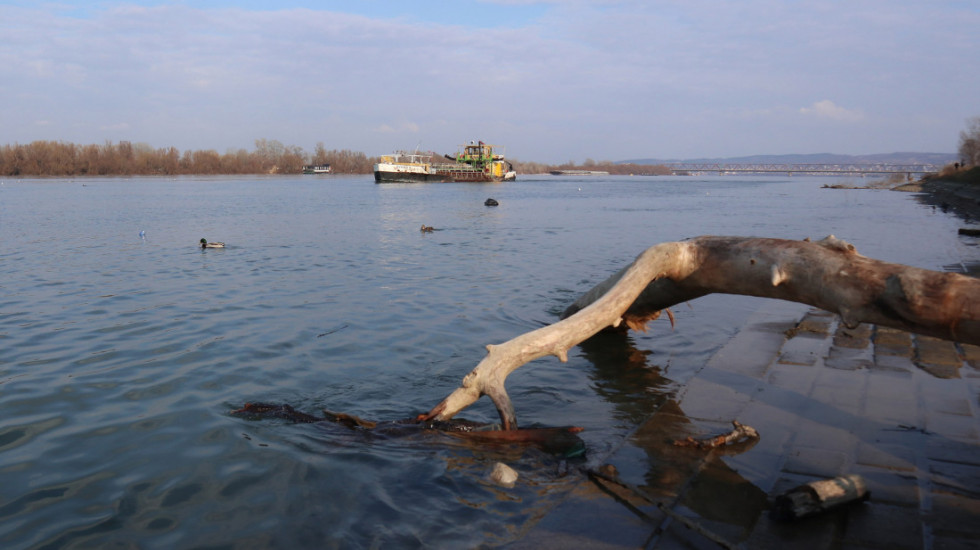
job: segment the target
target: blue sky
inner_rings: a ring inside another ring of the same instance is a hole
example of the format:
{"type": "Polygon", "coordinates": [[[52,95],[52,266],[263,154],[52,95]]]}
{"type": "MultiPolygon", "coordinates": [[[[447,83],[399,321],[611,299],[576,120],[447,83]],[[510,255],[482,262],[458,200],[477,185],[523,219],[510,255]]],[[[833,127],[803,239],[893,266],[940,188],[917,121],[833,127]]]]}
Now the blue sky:
{"type": "Polygon", "coordinates": [[[0,144],[48,140],[88,143],[125,140],[181,149],[252,150],[256,139],[272,139],[312,151],[316,144],[374,154],[418,146],[446,153],[472,138],[505,145],[508,157],[545,162],[594,159],[725,157],[758,154],[822,153],[863,154],[901,151],[954,152],[967,119],[980,114],[980,3],[958,1],[854,0],[850,1],[708,0],[497,0],[442,2],[255,0],[46,2],[0,1],[0,144]]]}

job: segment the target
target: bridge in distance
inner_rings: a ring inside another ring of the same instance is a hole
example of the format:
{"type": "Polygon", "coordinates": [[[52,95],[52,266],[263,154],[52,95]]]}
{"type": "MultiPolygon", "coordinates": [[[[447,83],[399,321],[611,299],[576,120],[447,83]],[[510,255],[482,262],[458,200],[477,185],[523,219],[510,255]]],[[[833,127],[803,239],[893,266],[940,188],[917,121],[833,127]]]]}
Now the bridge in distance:
{"type": "Polygon", "coordinates": [[[669,167],[673,174],[683,174],[713,172],[734,174],[765,173],[799,174],[823,174],[830,175],[853,174],[920,174],[935,173],[940,170],[941,166],[926,163],[912,164],[865,163],[843,164],[824,164],[812,163],[790,164],[755,163],[666,163],[665,166],[669,167]]]}

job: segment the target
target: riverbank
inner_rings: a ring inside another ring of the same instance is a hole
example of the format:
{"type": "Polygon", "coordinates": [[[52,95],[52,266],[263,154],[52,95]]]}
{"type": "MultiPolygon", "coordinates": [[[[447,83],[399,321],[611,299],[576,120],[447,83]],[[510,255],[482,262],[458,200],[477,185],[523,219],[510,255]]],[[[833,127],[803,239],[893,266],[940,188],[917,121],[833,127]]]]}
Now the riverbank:
{"type": "Polygon", "coordinates": [[[980,225],[980,167],[975,167],[969,170],[965,170],[944,172],[934,176],[923,178],[917,182],[907,184],[893,188],[893,190],[920,193],[919,200],[924,203],[954,214],[962,219],[968,224],[980,225]]]}

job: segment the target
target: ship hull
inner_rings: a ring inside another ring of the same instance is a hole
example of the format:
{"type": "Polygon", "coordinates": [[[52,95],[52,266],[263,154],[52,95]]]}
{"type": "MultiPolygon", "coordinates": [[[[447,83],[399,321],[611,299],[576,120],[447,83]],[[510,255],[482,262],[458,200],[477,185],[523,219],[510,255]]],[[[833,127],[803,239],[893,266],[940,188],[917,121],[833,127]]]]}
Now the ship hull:
{"type": "Polygon", "coordinates": [[[374,178],[376,183],[448,183],[452,182],[475,183],[494,183],[504,181],[512,180],[515,178],[494,178],[478,172],[474,173],[458,172],[438,172],[431,174],[404,172],[397,172],[375,171],[374,178]]]}
{"type": "Polygon", "coordinates": [[[452,181],[441,175],[434,173],[412,172],[396,172],[381,170],[374,170],[375,183],[407,183],[430,182],[446,182],[452,181]]]}

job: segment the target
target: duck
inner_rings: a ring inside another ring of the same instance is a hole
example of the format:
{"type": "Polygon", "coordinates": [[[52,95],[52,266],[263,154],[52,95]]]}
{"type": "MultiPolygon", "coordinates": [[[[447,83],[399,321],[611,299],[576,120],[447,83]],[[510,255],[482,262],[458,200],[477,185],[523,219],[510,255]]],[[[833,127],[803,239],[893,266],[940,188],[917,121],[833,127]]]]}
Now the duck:
{"type": "Polygon", "coordinates": [[[423,224],[421,227],[420,231],[424,233],[427,232],[433,232],[434,228],[431,226],[427,226],[423,224]]]}
{"type": "Polygon", "coordinates": [[[209,242],[204,238],[200,238],[200,245],[202,249],[207,248],[225,248],[225,243],[221,242],[209,242]]]}

